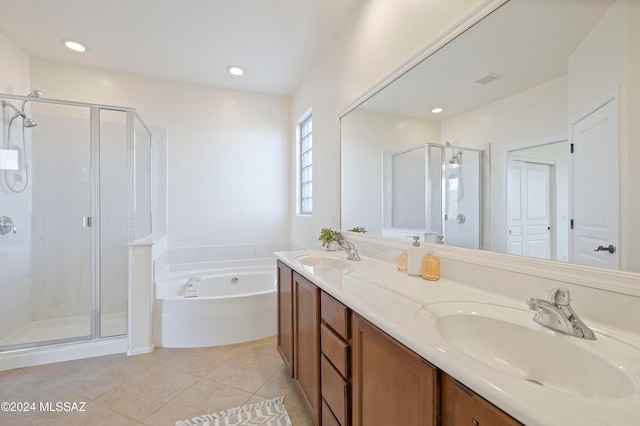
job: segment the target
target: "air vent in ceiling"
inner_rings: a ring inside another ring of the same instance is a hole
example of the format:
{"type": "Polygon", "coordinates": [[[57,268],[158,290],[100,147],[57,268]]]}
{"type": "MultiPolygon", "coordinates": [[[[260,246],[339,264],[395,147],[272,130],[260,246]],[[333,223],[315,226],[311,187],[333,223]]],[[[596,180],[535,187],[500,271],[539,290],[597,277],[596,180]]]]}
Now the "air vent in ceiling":
{"type": "Polygon", "coordinates": [[[474,80],[474,82],[479,84],[483,84],[483,85],[493,81],[503,76],[493,73],[488,73],[474,80]]]}

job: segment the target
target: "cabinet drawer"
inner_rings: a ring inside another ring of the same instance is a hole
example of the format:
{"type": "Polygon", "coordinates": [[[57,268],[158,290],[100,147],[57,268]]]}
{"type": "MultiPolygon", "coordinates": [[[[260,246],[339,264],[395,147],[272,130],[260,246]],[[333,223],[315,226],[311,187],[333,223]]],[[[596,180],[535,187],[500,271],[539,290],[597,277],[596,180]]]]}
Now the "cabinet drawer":
{"type": "Polygon", "coordinates": [[[321,390],[322,396],[340,424],[346,426],[349,418],[348,412],[349,402],[349,384],[331,364],[325,356],[321,356],[321,390]]]}
{"type": "Polygon", "coordinates": [[[349,364],[349,349],[348,344],[344,341],[328,327],[324,324],[321,324],[320,330],[321,338],[321,348],[322,352],[333,365],[345,378],[349,378],[349,372],[348,368],[349,364]]]}
{"type": "Polygon", "coordinates": [[[321,316],[324,322],[325,322],[339,335],[345,340],[349,340],[349,312],[347,307],[326,293],[321,291],[321,316]]]}
{"type": "Polygon", "coordinates": [[[322,413],[321,422],[322,426],[342,426],[335,417],[328,406],[325,400],[323,398],[322,403],[322,413]]]}

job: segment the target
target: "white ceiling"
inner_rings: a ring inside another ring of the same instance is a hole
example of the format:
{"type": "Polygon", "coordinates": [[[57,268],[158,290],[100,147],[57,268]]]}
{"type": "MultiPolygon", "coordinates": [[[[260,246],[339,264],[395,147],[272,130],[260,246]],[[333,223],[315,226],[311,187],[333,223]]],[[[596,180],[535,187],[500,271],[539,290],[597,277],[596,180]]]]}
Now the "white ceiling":
{"type": "Polygon", "coordinates": [[[305,74],[333,40],[338,38],[359,5],[367,0],[39,0],[0,0],[0,31],[30,56],[70,63],[199,84],[273,94],[291,94],[305,74]],[[63,46],[62,39],[70,39],[85,44],[90,49],[83,54],[70,51],[63,46]],[[228,65],[240,65],[247,71],[243,77],[233,77],[225,71],[228,65]]]}

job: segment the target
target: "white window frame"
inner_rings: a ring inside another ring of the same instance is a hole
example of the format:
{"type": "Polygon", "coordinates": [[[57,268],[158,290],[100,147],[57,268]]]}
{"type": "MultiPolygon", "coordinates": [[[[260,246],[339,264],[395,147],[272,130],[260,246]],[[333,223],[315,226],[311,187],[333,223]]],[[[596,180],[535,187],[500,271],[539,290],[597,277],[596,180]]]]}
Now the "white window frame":
{"type": "Polygon", "coordinates": [[[306,160],[303,156],[312,156],[312,137],[313,133],[312,129],[305,135],[303,135],[303,127],[310,119],[312,128],[312,111],[309,110],[298,120],[296,128],[297,140],[297,203],[297,211],[298,215],[309,216],[313,213],[312,169],[313,163],[312,158],[307,165],[306,160]],[[303,143],[308,139],[309,141],[309,148],[303,151],[303,143]],[[305,184],[309,186],[309,193],[304,190],[305,184]],[[308,199],[308,203],[303,202],[308,199]],[[304,172],[308,170],[306,174],[304,172]]]}

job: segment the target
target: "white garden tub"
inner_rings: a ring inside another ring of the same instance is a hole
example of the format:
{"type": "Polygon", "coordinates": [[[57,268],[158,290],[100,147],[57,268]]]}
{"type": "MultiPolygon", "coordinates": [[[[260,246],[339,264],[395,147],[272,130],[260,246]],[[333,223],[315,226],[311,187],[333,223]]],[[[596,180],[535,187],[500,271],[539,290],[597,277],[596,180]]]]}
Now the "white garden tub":
{"type": "Polygon", "coordinates": [[[222,262],[209,262],[200,266],[206,269],[193,269],[182,266],[166,275],[166,279],[156,282],[156,297],[154,307],[154,335],[155,345],[161,347],[188,348],[224,345],[255,340],[275,335],[277,326],[276,311],[276,272],[275,259],[250,259],[222,262]],[[184,298],[189,277],[200,277],[199,297],[184,298]]]}

